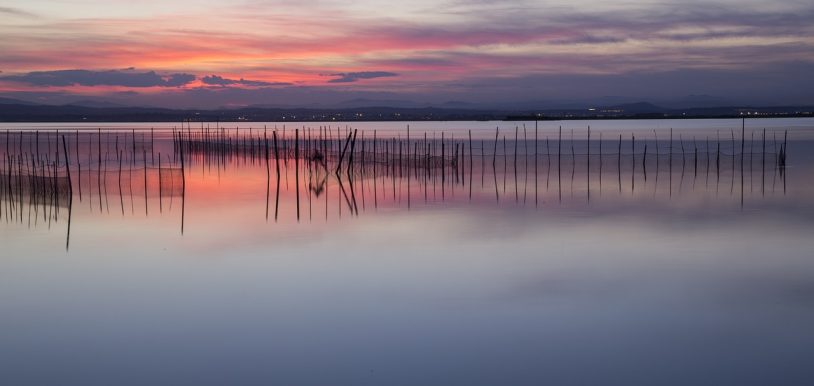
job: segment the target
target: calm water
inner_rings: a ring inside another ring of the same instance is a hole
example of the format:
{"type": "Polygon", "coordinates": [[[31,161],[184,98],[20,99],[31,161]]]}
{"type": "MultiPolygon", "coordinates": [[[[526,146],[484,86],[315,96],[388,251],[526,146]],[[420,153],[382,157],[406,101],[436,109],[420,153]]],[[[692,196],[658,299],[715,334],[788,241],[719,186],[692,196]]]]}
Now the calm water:
{"type": "MultiPolygon", "coordinates": [[[[40,167],[30,154],[49,155],[38,173],[51,178],[0,187],[0,384],[17,385],[324,385],[688,385],[811,385],[814,381],[814,258],[814,119],[765,119],[747,121],[741,138],[741,120],[541,122],[534,141],[534,122],[498,122],[410,123],[412,146],[380,139],[407,136],[406,123],[347,123],[368,141],[355,157],[355,171],[335,173],[335,158],[328,168],[281,152],[279,178],[272,149],[267,159],[261,146],[189,149],[182,158],[173,142],[173,124],[4,125],[0,128],[26,132],[1,138],[11,138],[0,176],[16,178],[40,167]],[[31,129],[61,129],[70,158],[74,194],[59,189],[32,194],[67,178],[61,138],[43,130],[36,152],[31,129]],[[438,158],[443,131],[445,156],[459,155],[455,164],[427,167],[423,133],[438,158]],[[787,143],[785,168],[776,163],[782,143],[787,143]],[[374,129],[379,137],[374,164],[371,139],[374,129]]],[[[330,124],[331,144],[318,142],[319,124],[309,124],[312,143],[339,154],[336,129],[344,140],[346,124],[330,124]]],[[[263,124],[219,131],[210,123],[210,132],[261,141],[263,124]]],[[[278,123],[267,123],[268,135],[277,126],[281,149],[302,124],[278,123]]]]}

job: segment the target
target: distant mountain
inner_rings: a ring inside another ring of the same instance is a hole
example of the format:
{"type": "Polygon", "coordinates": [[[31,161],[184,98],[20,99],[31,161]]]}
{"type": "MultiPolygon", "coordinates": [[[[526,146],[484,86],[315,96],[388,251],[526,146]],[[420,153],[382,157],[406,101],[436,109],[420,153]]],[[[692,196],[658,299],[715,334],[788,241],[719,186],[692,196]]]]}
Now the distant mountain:
{"type": "Polygon", "coordinates": [[[124,107],[128,107],[128,106],[120,104],[110,102],[94,100],[78,100],[80,101],[71,102],[64,105],[69,106],[89,107],[100,108],[109,108],[124,107]]]}
{"type": "Polygon", "coordinates": [[[31,102],[14,99],[10,98],[0,97],[0,104],[7,105],[38,105],[38,103],[31,102]]]}

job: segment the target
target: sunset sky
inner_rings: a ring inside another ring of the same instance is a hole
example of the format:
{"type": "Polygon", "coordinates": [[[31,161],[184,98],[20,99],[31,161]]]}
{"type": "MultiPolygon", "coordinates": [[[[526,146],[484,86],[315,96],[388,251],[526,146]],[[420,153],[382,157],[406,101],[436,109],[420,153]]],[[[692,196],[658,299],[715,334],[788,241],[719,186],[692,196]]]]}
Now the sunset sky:
{"type": "Polygon", "coordinates": [[[355,99],[441,104],[452,100],[486,106],[521,106],[644,100],[677,104],[710,101],[722,103],[795,104],[814,103],[814,5],[811,1],[724,0],[675,2],[645,1],[608,2],[584,0],[518,1],[333,1],[329,0],[235,1],[9,0],[0,5],[0,97],[52,103],[90,99],[122,104],[179,107],[210,107],[256,105],[327,106],[355,99]]]}

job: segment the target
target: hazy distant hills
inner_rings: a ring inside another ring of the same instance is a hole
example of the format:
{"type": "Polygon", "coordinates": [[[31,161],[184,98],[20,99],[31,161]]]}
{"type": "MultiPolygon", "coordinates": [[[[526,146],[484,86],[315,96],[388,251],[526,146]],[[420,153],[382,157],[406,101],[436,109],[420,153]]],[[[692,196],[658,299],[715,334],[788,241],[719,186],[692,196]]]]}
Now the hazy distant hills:
{"type": "Polygon", "coordinates": [[[259,105],[248,107],[225,109],[175,109],[152,107],[135,107],[94,100],[82,100],[63,105],[47,105],[7,98],[0,98],[0,122],[115,122],[182,121],[186,120],[205,121],[378,121],[405,120],[509,120],[602,119],[648,119],[671,118],[732,117],[750,116],[755,117],[814,116],[814,106],[708,106],[717,98],[697,96],[684,100],[691,107],[681,108],[669,108],[646,102],[599,105],[595,107],[550,107],[485,108],[468,102],[448,102],[439,107],[419,104],[408,101],[355,99],[335,105],[327,106],[292,107],[259,105]]]}
{"type": "Polygon", "coordinates": [[[25,101],[9,98],[0,97],[0,105],[37,105],[37,103],[25,101]]]}
{"type": "Polygon", "coordinates": [[[66,104],[69,106],[90,107],[101,108],[109,108],[128,107],[128,106],[120,104],[109,102],[94,100],[81,100],[73,102],[66,104]]]}

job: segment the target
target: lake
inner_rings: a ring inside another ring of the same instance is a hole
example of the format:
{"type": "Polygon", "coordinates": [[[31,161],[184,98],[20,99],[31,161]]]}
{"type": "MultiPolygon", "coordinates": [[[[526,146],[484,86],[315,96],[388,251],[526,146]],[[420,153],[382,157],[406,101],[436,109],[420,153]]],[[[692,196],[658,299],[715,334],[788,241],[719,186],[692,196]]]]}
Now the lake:
{"type": "Polygon", "coordinates": [[[540,122],[471,122],[0,124],[0,353],[0,385],[270,385],[635,385],[811,385],[814,381],[814,154],[814,119],[635,120],[540,122]]]}

